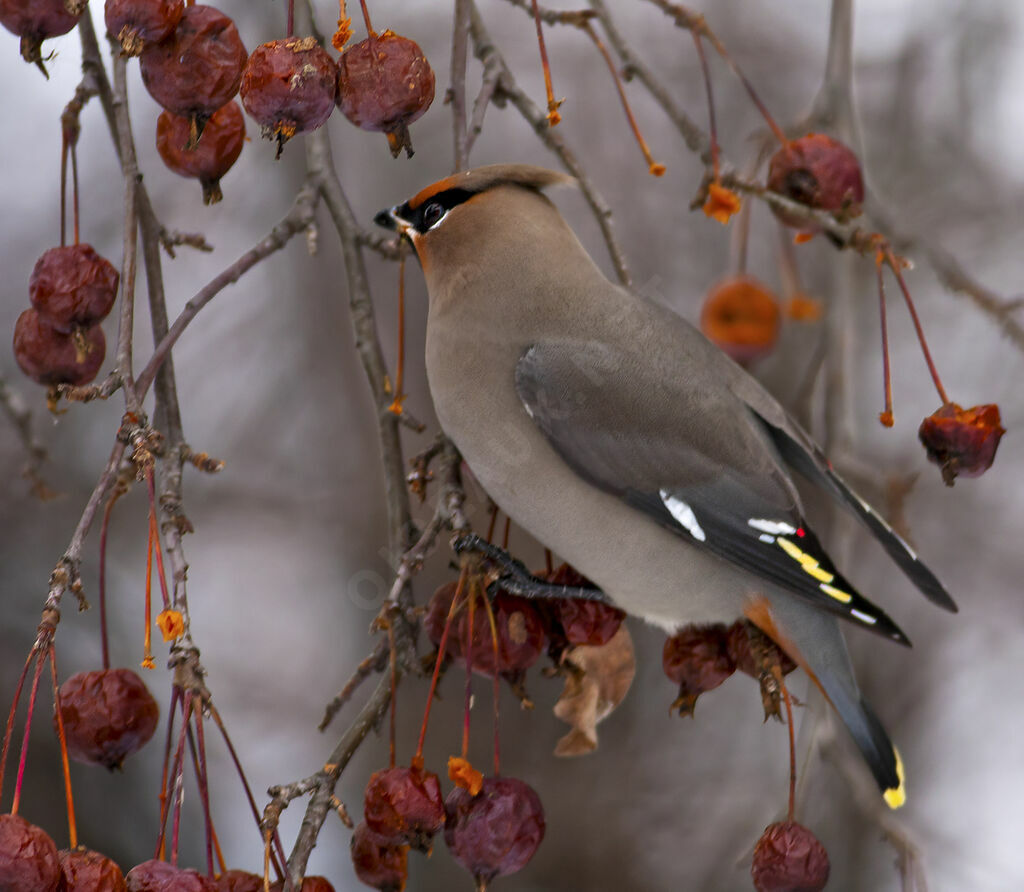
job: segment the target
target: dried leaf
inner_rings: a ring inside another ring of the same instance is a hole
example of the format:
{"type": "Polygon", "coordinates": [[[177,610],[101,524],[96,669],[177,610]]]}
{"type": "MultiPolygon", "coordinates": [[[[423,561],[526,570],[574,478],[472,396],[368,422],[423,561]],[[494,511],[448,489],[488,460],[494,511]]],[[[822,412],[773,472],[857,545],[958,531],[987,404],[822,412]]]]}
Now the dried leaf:
{"type": "Polygon", "coordinates": [[[165,642],[171,641],[176,639],[182,635],[184,631],[184,623],[182,614],[178,610],[172,609],[167,609],[158,614],[156,620],[156,624],[160,629],[165,642]]]}
{"type": "Polygon", "coordinates": [[[613,711],[626,696],[635,674],[636,664],[633,643],[627,627],[624,623],[608,644],[597,646],[582,645],[567,650],[563,656],[563,669],[566,679],[565,687],[553,710],[556,717],[572,726],[572,730],[559,740],[554,752],[558,756],[575,756],[593,751],[597,746],[597,725],[613,711]]]}

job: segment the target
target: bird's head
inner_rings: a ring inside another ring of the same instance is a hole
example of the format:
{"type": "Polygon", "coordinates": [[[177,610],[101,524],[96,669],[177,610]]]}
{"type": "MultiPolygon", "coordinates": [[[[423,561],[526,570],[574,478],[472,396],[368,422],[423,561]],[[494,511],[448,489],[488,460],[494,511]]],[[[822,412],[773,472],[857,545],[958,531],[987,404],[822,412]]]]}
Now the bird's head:
{"type": "Polygon", "coordinates": [[[557,210],[540,191],[546,187],[574,183],[573,177],[543,168],[521,164],[499,164],[481,167],[453,175],[428,186],[404,203],[379,212],[374,219],[378,225],[396,231],[411,242],[430,284],[433,276],[448,277],[469,267],[523,264],[522,252],[536,251],[537,244],[548,244],[553,251],[557,249],[557,230],[568,229],[557,210]]]}

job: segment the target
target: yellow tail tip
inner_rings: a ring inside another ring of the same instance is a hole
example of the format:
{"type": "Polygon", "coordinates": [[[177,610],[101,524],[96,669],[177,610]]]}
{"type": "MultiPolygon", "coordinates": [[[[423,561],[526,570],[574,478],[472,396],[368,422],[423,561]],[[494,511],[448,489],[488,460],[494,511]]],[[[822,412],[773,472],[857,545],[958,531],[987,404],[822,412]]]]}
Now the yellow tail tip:
{"type": "Polygon", "coordinates": [[[883,796],[886,803],[891,809],[897,809],[903,806],[906,801],[906,792],[905,773],[903,763],[898,751],[894,746],[894,754],[896,762],[896,770],[899,783],[896,787],[892,787],[884,791],[883,796]]]}

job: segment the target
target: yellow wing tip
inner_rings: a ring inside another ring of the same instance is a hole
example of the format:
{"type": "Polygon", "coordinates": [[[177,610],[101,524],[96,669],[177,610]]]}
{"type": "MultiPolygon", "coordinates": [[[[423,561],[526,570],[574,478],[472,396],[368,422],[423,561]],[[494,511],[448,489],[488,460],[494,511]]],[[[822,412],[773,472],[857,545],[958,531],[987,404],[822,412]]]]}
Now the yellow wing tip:
{"type": "Polygon", "coordinates": [[[894,753],[896,761],[896,769],[898,780],[898,786],[884,790],[883,797],[887,805],[892,809],[897,809],[903,806],[906,801],[906,792],[905,773],[903,763],[898,751],[894,746],[894,753]]]}

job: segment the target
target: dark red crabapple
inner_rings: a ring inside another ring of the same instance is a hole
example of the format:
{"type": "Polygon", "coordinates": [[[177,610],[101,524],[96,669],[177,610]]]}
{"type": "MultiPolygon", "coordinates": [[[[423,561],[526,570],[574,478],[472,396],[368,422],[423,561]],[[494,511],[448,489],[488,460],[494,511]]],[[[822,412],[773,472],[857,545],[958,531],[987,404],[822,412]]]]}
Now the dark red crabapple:
{"type": "Polygon", "coordinates": [[[87,328],[103,320],[109,313],[115,301],[119,282],[119,272],[111,263],[101,256],[88,244],[81,243],[74,245],[55,247],[44,252],[36,262],[29,281],[29,294],[32,305],[53,328],[67,335],[77,328],[87,328]]]}
{"type": "Polygon", "coordinates": [[[105,0],[104,9],[105,24],[109,34],[120,42],[124,55],[137,57],[148,44],[157,43],[169,37],[181,20],[185,7],[184,0],[105,0]]]}
{"type": "Polygon", "coordinates": [[[56,892],[61,873],[56,845],[46,832],[18,815],[2,814],[0,818],[0,890],[31,890],[35,892],[56,892]]]}
{"type": "Polygon", "coordinates": [[[245,141],[245,128],[244,115],[236,102],[232,101],[219,108],[207,121],[202,136],[195,148],[189,148],[190,132],[190,120],[165,111],[157,119],[156,147],[167,168],[182,176],[198,179],[202,188],[203,202],[208,205],[221,201],[223,196],[219,183],[238,159],[245,141]]]}
{"type": "Polygon", "coordinates": [[[392,155],[397,157],[403,147],[410,158],[413,153],[408,127],[428,109],[434,99],[435,83],[434,74],[420,47],[413,41],[388,30],[379,35],[374,35],[348,48],[340,57],[337,104],[347,119],[362,129],[386,134],[392,155]]]}
{"type": "Polygon", "coordinates": [[[97,326],[67,334],[59,332],[41,317],[35,309],[30,308],[21,313],[16,323],[13,340],[15,358],[22,371],[37,383],[50,386],[60,384],[83,385],[93,381],[102,365],[105,354],[105,337],[101,328],[97,326]]]}

